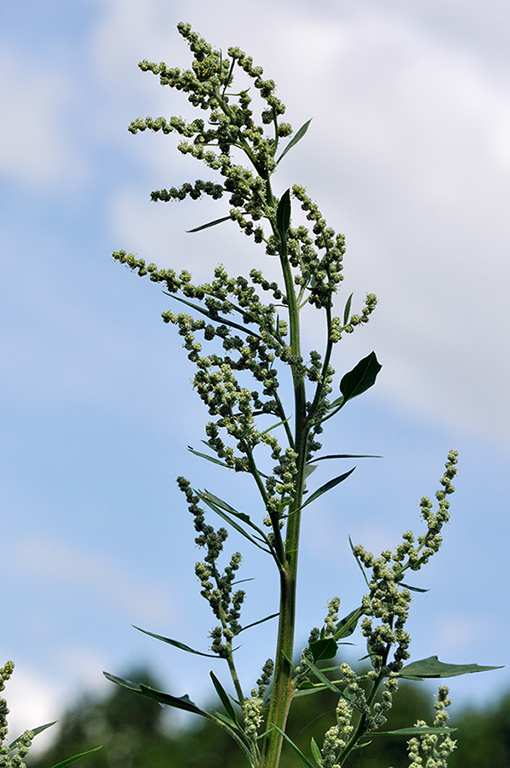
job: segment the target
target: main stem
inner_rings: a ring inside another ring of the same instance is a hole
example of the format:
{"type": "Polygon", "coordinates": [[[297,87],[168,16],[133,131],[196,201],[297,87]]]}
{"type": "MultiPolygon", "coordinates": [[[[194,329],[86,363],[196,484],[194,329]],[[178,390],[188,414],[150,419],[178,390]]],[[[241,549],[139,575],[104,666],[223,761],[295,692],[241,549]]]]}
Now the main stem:
{"type": "Polygon", "coordinates": [[[288,509],[287,530],[286,534],[284,563],[280,573],[280,608],[273,688],[267,723],[268,734],[261,764],[262,768],[277,768],[279,762],[287,719],[294,691],[292,679],[292,663],[294,647],[298,553],[301,511],[304,488],[304,474],[307,450],[308,427],[306,413],[305,383],[301,367],[297,362],[301,358],[299,313],[291,270],[288,258],[286,242],[280,244],[280,259],[286,288],[289,316],[290,344],[295,407],[294,448],[297,454],[297,462],[294,494],[288,509]]]}

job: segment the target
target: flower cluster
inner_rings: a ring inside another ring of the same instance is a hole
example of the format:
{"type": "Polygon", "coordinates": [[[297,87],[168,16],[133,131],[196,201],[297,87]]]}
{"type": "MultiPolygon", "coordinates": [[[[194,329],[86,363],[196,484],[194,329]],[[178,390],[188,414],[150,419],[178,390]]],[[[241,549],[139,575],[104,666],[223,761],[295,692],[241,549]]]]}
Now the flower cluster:
{"type": "Polygon", "coordinates": [[[368,651],[375,670],[384,674],[398,672],[409,655],[408,649],[410,638],[404,627],[407,619],[411,597],[410,590],[401,583],[406,570],[419,570],[439,548],[442,542],[440,534],[442,528],[449,518],[449,503],[446,496],[454,491],[452,481],[457,471],[457,451],[450,451],[445,467],[445,472],[440,481],[441,489],[437,491],[438,511],[433,513],[429,497],[423,497],[420,503],[421,514],[427,525],[427,531],[416,540],[411,530],[403,534],[403,541],[394,552],[384,551],[377,559],[360,545],[353,546],[353,554],[364,567],[372,569],[372,575],[368,583],[370,592],[363,597],[362,606],[365,617],[362,623],[362,631],[367,640],[368,651]],[[393,648],[393,659],[388,658],[393,648]]]}
{"type": "Polygon", "coordinates": [[[180,489],[186,496],[189,509],[194,518],[195,528],[198,534],[195,540],[198,545],[208,551],[203,562],[196,562],[195,573],[201,584],[201,595],[207,600],[216,619],[220,622],[211,632],[212,643],[211,650],[224,658],[228,658],[232,652],[232,639],[243,630],[239,622],[241,608],[246,594],[243,590],[233,591],[233,583],[242,558],[238,551],[233,554],[222,574],[219,570],[217,562],[223,549],[223,545],[228,536],[226,528],[216,530],[205,522],[204,512],[199,505],[199,498],[185,478],[179,477],[177,481],[180,489]]]}
{"type": "Polygon", "coordinates": [[[323,746],[321,751],[322,757],[321,764],[323,768],[340,768],[339,758],[346,746],[353,729],[351,722],[352,718],[352,707],[342,698],[340,698],[336,708],[336,724],[329,729],[325,734],[323,746]]]}
{"type": "MultiPolygon", "coordinates": [[[[23,759],[28,753],[34,737],[34,732],[27,730],[15,741],[15,746],[7,744],[6,740],[8,732],[7,715],[10,713],[5,698],[0,698],[0,765],[4,768],[26,768],[23,759]]],[[[14,662],[8,661],[0,670],[0,693],[5,689],[5,684],[12,675],[14,668],[14,662]]]]}
{"type": "MultiPolygon", "coordinates": [[[[429,733],[410,739],[408,743],[408,753],[411,762],[409,768],[447,768],[447,762],[448,758],[455,748],[456,743],[447,732],[442,734],[429,733]]],[[[434,706],[436,713],[433,725],[438,728],[444,728],[448,720],[448,714],[446,708],[452,703],[448,695],[449,691],[447,686],[441,685],[439,689],[434,706]]],[[[427,723],[418,720],[416,727],[425,727],[427,723]]]]}

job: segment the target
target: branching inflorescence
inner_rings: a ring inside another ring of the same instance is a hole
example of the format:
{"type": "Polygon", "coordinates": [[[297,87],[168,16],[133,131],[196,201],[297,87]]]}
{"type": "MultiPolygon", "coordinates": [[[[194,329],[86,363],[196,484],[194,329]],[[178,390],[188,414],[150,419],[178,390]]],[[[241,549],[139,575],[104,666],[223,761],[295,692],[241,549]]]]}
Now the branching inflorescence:
{"type": "MultiPolygon", "coordinates": [[[[107,674],[111,680],[161,702],[205,716],[230,732],[253,767],[277,768],[283,743],[287,740],[309,767],[315,765],[285,734],[291,701],[298,692],[332,689],[338,696],[336,725],[326,732],[322,749],[312,740],[311,759],[322,768],[337,768],[385,722],[400,677],[420,679],[479,671],[481,667],[442,664],[434,657],[406,665],[410,638],[405,628],[413,588],[402,581],[407,571],[418,571],[441,546],[441,529],[448,519],[449,496],[456,471],[457,453],[450,452],[437,497],[438,511],[426,496],[419,502],[426,530],[417,538],[408,530],[397,548],[375,557],[360,545],[350,545],[366,581],[367,591],[359,606],[339,621],[340,598],[331,599],[323,627],[313,629],[299,664],[295,665],[295,602],[301,511],[348,477],[353,470],[345,471],[311,493],[305,485],[318,460],[356,458],[342,454],[320,456],[319,436],[328,420],[374,384],[381,367],[373,351],[339,380],[339,396],[333,396],[335,373],[331,364],[333,350],[343,337],[368,321],[377,301],[370,292],[358,314],[351,310],[352,294],[346,298],[341,314],[336,314],[335,300],[343,279],[344,237],[333,230],[301,184],[276,196],[271,182],[281,160],[306,135],[310,119],[294,135],[290,125],[282,120],[286,108],[275,94],[275,83],[239,48],[229,48],[226,58],[184,23],[177,27],[193,53],[192,68],[183,70],[143,61],[139,67],[160,77],[160,83],[184,92],[192,105],[207,114],[189,122],[180,117],[136,119],[128,128],[133,134],[146,129],[179,135],[179,152],[193,156],[221,178],[219,183],[204,179],[152,192],[152,201],[228,197],[229,213],[192,231],[202,230],[231,220],[280,264],[280,278],[268,280],[257,266],[246,276],[230,276],[222,265],[217,266],[210,282],[195,285],[188,270],[161,269],[121,250],[112,257],[161,286],[167,295],[181,306],[164,311],[163,320],[176,326],[195,371],[193,385],[211,417],[205,428],[207,453],[191,452],[227,469],[252,476],[261,503],[257,519],[208,491],[194,489],[184,477],[177,479],[194,520],[197,544],[206,553],[195,569],[204,596],[217,622],[211,632],[211,655],[227,660],[234,690],[232,698],[213,672],[211,678],[224,710],[204,712],[187,697],[176,697],[107,674]],[[259,621],[278,617],[276,650],[249,696],[245,694],[235,666],[235,638],[246,628],[240,620],[245,591],[234,588],[242,555],[235,551],[224,569],[219,565],[228,530],[206,524],[206,512],[212,513],[273,559],[280,584],[279,613],[259,621]],[[346,662],[326,669],[323,662],[336,657],[340,644],[360,626],[372,670],[359,675],[346,662]],[[302,350],[300,317],[305,305],[323,315],[325,332],[321,350],[302,350]],[[237,72],[248,84],[236,91],[231,90],[237,72]],[[254,94],[262,105],[259,123],[255,117],[254,94]],[[286,396],[282,382],[290,380],[292,397],[286,396]]],[[[440,711],[434,725],[407,728],[413,765],[419,763],[418,750],[440,750],[441,760],[452,746],[440,711]]],[[[154,635],[179,649],[198,653],[182,643],[154,635]]],[[[447,699],[441,687],[439,700],[445,707],[447,699]]]]}

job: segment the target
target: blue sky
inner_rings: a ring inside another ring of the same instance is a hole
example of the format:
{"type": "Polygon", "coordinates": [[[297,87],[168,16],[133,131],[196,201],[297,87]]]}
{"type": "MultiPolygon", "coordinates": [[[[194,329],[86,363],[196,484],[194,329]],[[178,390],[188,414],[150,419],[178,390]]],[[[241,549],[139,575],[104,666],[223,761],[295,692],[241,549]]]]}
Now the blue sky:
{"type": "MultiPolygon", "coordinates": [[[[295,129],[313,116],[309,133],[278,171],[282,191],[295,182],[304,183],[333,226],[347,235],[346,286],[360,302],[367,291],[375,291],[381,303],[369,325],[344,342],[336,364],[341,374],[374,348],[384,367],[376,388],[352,404],[324,442],[336,452],[384,454],[385,459],[359,464],[349,482],[330,494],[304,523],[299,626],[302,637],[321,620],[327,599],[338,593],[347,612],[355,606],[363,587],[348,548],[348,534],[375,550],[396,544],[402,531],[418,525],[418,499],[435,492],[448,449],[459,449],[460,471],[444,548],[418,580],[432,591],[416,599],[411,619],[413,659],[437,653],[443,661],[505,665],[509,625],[507,587],[509,416],[508,395],[510,140],[510,58],[506,37],[510,15],[506,2],[330,2],[196,2],[145,0],[36,1],[4,4],[0,12],[0,172],[1,346],[0,408],[3,433],[1,462],[3,623],[0,656],[18,664],[10,689],[15,728],[53,719],[84,689],[107,692],[102,669],[122,674],[131,663],[148,661],[174,693],[203,701],[209,696],[208,662],[184,657],[131,629],[131,623],[205,649],[211,621],[195,584],[193,529],[173,479],[179,474],[244,503],[248,490],[234,478],[232,485],[188,454],[186,445],[199,445],[206,416],[188,383],[192,373],[177,337],[159,318],[169,302],[157,289],[111,261],[110,253],[122,247],[162,266],[186,266],[202,281],[218,261],[237,272],[261,258],[229,225],[188,237],[185,230],[224,213],[222,203],[150,204],[149,191],[200,176],[198,166],[176,152],[173,137],[128,134],[127,124],[138,115],[188,115],[186,100],[136,68],[141,58],[185,66],[189,55],[174,26],[185,19],[216,46],[240,45],[274,78],[295,129]]],[[[247,605],[247,619],[254,620],[276,608],[275,580],[254,555],[247,552],[244,576],[256,575],[247,605]]],[[[451,681],[456,701],[491,700],[510,682],[507,669],[451,681]]],[[[256,628],[241,650],[240,666],[247,679],[255,678],[270,649],[270,629],[256,628]]],[[[311,344],[317,332],[310,322],[306,337],[311,344]]]]}

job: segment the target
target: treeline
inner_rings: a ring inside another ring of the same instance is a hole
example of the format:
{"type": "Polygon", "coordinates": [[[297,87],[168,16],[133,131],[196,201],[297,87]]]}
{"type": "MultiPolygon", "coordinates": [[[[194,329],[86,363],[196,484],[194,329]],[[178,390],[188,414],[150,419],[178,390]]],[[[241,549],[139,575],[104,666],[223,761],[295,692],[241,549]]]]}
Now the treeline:
{"type": "MultiPolygon", "coordinates": [[[[61,717],[58,738],[45,753],[27,760],[27,768],[46,768],[66,758],[102,744],[103,749],[75,763],[81,768],[246,768],[246,763],[236,744],[222,731],[207,721],[199,720],[187,729],[173,728],[161,705],[113,685],[110,693],[104,700],[84,698],[61,717]]],[[[492,706],[484,709],[466,708],[448,723],[458,729],[454,735],[458,740],[457,748],[449,762],[449,768],[510,768],[510,692],[492,706]]],[[[307,755],[312,736],[320,743],[325,730],[334,723],[336,697],[331,691],[298,698],[293,705],[289,735],[307,755]]],[[[374,737],[371,743],[352,758],[352,765],[359,768],[409,768],[405,738],[381,734],[374,737]]],[[[432,723],[433,713],[430,692],[416,684],[402,684],[387,724],[388,730],[407,727],[420,718],[432,723]]],[[[161,685],[146,672],[133,670],[127,676],[133,679],[161,689],[161,685]]],[[[299,760],[293,751],[287,749],[283,755],[282,768],[298,768],[299,760]]]]}

